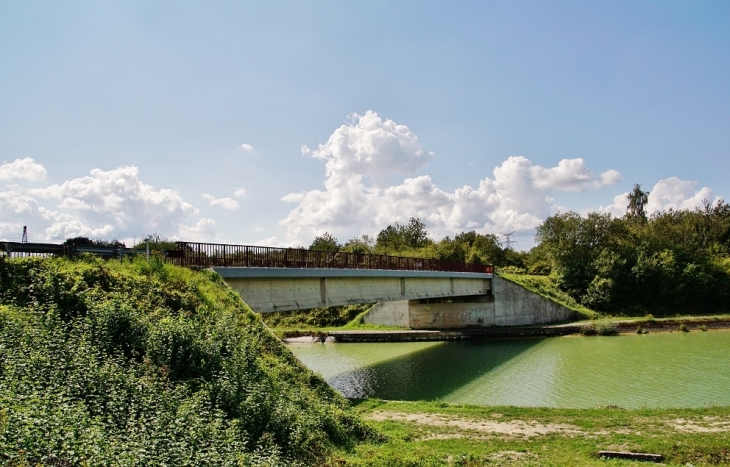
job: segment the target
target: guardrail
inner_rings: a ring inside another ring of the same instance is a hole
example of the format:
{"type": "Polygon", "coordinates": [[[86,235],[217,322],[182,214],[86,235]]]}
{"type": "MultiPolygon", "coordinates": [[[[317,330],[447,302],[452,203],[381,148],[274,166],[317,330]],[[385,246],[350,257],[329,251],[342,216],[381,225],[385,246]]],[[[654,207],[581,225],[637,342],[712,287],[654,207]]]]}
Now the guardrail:
{"type": "Polygon", "coordinates": [[[402,257],[383,255],[320,251],[300,249],[238,245],[184,242],[177,242],[178,248],[174,250],[165,250],[167,262],[186,267],[258,267],[283,268],[368,269],[435,271],[454,272],[493,273],[493,266],[467,263],[444,261],[435,259],[402,257]]]}
{"type": "Polygon", "coordinates": [[[71,256],[75,254],[88,253],[103,257],[116,258],[139,253],[138,251],[123,247],[108,247],[86,246],[40,243],[6,242],[0,242],[0,251],[5,252],[8,256],[13,257],[44,256],[60,256],[62,255],[71,256]]]}

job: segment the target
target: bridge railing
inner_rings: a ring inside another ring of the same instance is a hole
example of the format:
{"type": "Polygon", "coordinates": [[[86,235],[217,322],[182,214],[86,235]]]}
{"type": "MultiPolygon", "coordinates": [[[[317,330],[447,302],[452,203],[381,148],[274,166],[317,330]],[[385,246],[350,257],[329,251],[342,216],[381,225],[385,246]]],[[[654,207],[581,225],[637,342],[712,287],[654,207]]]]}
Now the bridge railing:
{"type": "Polygon", "coordinates": [[[165,250],[167,261],[177,265],[189,267],[255,267],[290,268],[364,269],[405,270],[486,273],[493,273],[493,267],[489,265],[455,262],[424,258],[401,257],[384,255],[320,251],[302,249],[186,242],[177,242],[178,248],[174,250],[165,250]]]}

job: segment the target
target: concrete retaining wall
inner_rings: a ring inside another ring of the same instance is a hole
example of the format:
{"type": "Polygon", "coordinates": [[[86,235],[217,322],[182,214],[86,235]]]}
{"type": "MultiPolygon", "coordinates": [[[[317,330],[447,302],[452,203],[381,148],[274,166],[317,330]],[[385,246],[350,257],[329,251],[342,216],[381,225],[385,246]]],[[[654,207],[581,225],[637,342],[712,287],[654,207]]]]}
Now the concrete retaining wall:
{"type": "Polygon", "coordinates": [[[493,296],[475,296],[470,298],[433,300],[406,300],[378,303],[363,319],[364,323],[406,327],[413,329],[438,329],[483,328],[493,326],[505,326],[543,324],[567,321],[576,317],[575,312],[526,289],[519,285],[495,276],[493,280],[493,296]]]}
{"type": "Polygon", "coordinates": [[[517,284],[501,278],[495,275],[493,281],[495,300],[495,318],[494,323],[499,326],[516,325],[544,324],[567,321],[574,318],[578,315],[573,311],[548,299],[528,290],[517,284]]]}

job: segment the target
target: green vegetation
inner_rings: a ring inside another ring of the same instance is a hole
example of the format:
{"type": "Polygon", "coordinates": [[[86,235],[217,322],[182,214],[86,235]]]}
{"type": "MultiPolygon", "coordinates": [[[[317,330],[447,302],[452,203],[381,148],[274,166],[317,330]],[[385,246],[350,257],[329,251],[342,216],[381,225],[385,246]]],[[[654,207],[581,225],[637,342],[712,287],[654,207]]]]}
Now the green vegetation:
{"type": "Polygon", "coordinates": [[[386,443],[362,443],[353,452],[341,454],[338,465],[395,467],[404,466],[478,466],[486,465],[552,466],[602,466],[637,465],[634,461],[604,460],[597,456],[599,450],[629,451],[661,454],[670,465],[730,465],[730,407],[712,407],[700,409],[656,409],[626,410],[616,407],[589,409],[563,409],[463,406],[432,402],[391,402],[365,399],[357,407],[364,418],[369,419],[389,437],[386,443]]]}
{"type": "Polygon", "coordinates": [[[306,370],[214,272],[196,272],[163,264],[154,256],[149,264],[141,258],[131,262],[104,261],[87,256],[79,259],[0,258],[0,455],[4,466],[65,465],[314,465],[325,461],[334,448],[347,450],[375,433],[354,414],[347,401],[310,370],[306,370]]]}
{"type": "Polygon", "coordinates": [[[374,304],[362,304],[317,308],[309,310],[299,310],[261,314],[261,318],[269,327],[276,328],[286,328],[290,329],[299,328],[313,328],[336,327],[344,326],[371,309],[374,304]]]}
{"type": "Polygon", "coordinates": [[[727,304],[730,297],[730,205],[721,201],[713,205],[706,203],[703,209],[659,212],[647,219],[643,207],[648,197],[637,184],[630,198],[629,211],[623,218],[614,218],[607,214],[591,213],[584,217],[572,212],[550,216],[537,230],[538,247],[550,261],[552,277],[559,287],[581,304],[599,311],[635,316],[650,312],[657,315],[715,313],[727,310],[727,304]]]}

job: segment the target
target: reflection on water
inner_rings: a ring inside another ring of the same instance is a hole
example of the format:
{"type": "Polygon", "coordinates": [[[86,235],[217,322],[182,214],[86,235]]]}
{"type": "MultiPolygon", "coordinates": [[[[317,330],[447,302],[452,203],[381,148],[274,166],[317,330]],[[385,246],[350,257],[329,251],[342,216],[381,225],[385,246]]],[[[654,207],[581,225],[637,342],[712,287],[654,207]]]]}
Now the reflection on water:
{"type": "Polygon", "coordinates": [[[454,403],[564,407],[591,407],[601,405],[617,405],[623,407],[696,407],[710,405],[730,405],[730,331],[697,331],[611,337],[570,337],[539,339],[507,339],[486,341],[344,344],[291,344],[290,348],[308,367],[323,374],[329,383],[347,397],[371,397],[402,400],[442,400],[454,403]]]}

